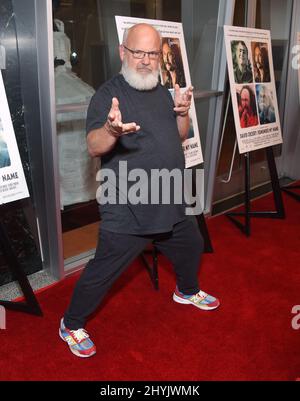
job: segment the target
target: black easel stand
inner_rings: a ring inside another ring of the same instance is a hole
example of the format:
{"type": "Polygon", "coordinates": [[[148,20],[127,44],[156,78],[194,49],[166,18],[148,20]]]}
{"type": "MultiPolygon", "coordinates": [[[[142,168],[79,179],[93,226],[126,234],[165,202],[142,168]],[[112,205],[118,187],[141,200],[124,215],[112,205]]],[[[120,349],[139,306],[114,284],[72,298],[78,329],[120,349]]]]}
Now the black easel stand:
{"type": "Polygon", "coordinates": [[[155,246],[154,247],[153,245],[151,250],[145,249],[140,255],[140,257],[143,263],[149,274],[151,281],[153,284],[155,290],[159,290],[158,270],[158,252],[155,246]],[[151,265],[144,254],[151,253],[152,257],[152,263],[151,265]]]}
{"type": "Polygon", "coordinates": [[[300,202],[300,195],[292,191],[294,189],[300,189],[300,185],[294,185],[290,186],[281,188],[281,190],[288,194],[288,195],[292,197],[296,200],[300,202]]]}
{"type": "Polygon", "coordinates": [[[245,212],[232,212],[225,214],[246,236],[250,236],[251,232],[251,217],[269,218],[280,219],[285,219],[285,213],[281,191],[272,147],[268,147],[266,150],[267,158],[270,174],[273,193],[274,200],[276,211],[256,211],[252,212],[250,202],[250,152],[244,153],[245,161],[245,212]],[[237,216],[245,216],[245,223],[243,224],[234,217],[237,216]]]}
{"type": "Polygon", "coordinates": [[[213,249],[209,234],[205,219],[203,213],[201,214],[196,216],[197,221],[198,223],[199,229],[203,237],[204,243],[204,253],[213,253],[213,249]]]}
{"type": "MultiPolygon", "coordinates": [[[[158,267],[158,251],[154,245],[151,250],[145,250],[141,253],[140,257],[147,270],[149,274],[155,290],[159,290],[158,267]],[[152,263],[151,265],[144,254],[151,253],[152,255],[152,263]]],[[[203,213],[194,217],[196,217],[199,229],[203,237],[204,243],[204,253],[212,253],[213,251],[212,245],[206,223],[203,213]]],[[[196,194],[196,189],[195,170],[193,170],[192,175],[192,188],[193,194],[196,194]]]]}
{"type": "Polygon", "coordinates": [[[9,267],[18,281],[19,284],[23,292],[26,302],[20,302],[8,301],[0,300],[0,304],[4,306],[5,308],[13,310],[20,311],[39,316],[43,315],[42,311],[39,305],[32,289],[25,273],[24,273],[22,268],[13,249],[4,224],[0,221],[0,245],[6,258],[9,267]]]}
{"type": "MultiPolygon", "coordinates": [[[[213,249],[208,230],[205,219],[203,213],[200,214],[195,216],[196,217],[199,229],[203,237],[204,243],[204,253],[213,253],[213,249]]],[[[196,186],[196,169],[193,169],[192,174],[192,191],[194,195],[197,195],[196,186]]]]}

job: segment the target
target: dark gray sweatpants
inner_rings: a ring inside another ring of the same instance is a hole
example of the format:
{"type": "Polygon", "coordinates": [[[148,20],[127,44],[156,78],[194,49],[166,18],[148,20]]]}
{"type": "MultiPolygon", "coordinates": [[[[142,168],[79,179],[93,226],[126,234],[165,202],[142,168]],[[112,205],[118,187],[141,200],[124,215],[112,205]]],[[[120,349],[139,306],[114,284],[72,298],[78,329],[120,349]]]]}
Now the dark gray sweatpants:
{"type": "Polygon", "coordinates": [[[152,241],[160,252],[166,256],[172,263],[175,271],[178,289],[185,294],[193,294],[199,291],[198,274],[203,247],[203,239],[199,230],[195,217],[188,217],[187,219],[174,225],[173,231],[165,233],[145,236],[115,233],[106,230],[100,229],[98,244],[94,258],[88,262],[79,279],[76,285],[70,305],[64,316],[64,323],[67,328],[74,330],[84,327],[86,320],[90,314],[96,310],[105,295],[114,282],[126,268],[145,248],[152,241]]]}

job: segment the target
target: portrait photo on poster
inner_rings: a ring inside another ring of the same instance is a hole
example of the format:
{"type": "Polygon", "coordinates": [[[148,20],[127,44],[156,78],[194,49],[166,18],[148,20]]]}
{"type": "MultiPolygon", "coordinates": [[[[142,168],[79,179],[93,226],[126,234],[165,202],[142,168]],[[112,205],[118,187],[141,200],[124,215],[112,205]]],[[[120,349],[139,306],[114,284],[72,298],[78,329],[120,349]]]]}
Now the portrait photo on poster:
{"type": "Polygon", "coordinates": [[[236,91],[238,107],[240,122],[240,128],[246,128],[256,126],[259,124],[257,112],[257,105],[255,93],[255,85],[254,84],[250,85],[236,85],[236,91]]]}
{"type": "Polygon", "coordinates": [[[270,82],[270,71],[269,62],[268,47],[268,43],[255,42],[251,42],[252,54],[254,81],[258,83],[270,82]]]}
{"type": "Polygon", "coordinates": [[[257,104],[258,106],[260,123],[261,125],[275,123],[276,121],[276,117],[274,105],[274,99],[272,90],[270,85],[264,84],[257,84],[256,87],[257,104]]]}
{"type": "Polygon", "coordinates": [[[11,164],[10,156],[9,153],[7,143],[5,139],[5,134],[3,129],[3,125],[0,117],[0,169],[7,167],[9,167],[11,164]]]}
{"type": "Polygon", "coordinates": [[[162,37],[162,52],[160,64],[161,72],[161,81],[164,86],[169,89],[173,89],[176,83],[181,87],[180,88],[186,87],[186,82],[182,56],[179,38],[162,37]]]}
{"type": "Polygon", "coordinates": [[[231,43],[231,48],[233,68],[235,83],[239,84],[246,83],[253,83],[253,77],[251,61],[249,55],[249,50],[247,44],[242,40],[232,40],[231,43]]]}

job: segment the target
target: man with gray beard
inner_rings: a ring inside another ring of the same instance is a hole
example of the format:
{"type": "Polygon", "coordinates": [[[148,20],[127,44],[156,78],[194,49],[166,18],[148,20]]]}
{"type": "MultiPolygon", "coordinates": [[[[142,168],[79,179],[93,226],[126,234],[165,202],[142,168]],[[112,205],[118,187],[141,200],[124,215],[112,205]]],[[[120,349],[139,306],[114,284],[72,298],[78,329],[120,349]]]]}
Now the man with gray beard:
{"type": "Polygon", "coordinates": [[[194,216],[185,216],[185,203],[178,204],[174,201],[176,188],[170,189],[171,196],[169,204],[159,203],[131,203],[127,194],[135,183],[117,184],[126,178],[119,170],[120,163],[126,161],[129,172],[139,168],[146,172],[149,178],[153,169],[173,171],[177,169],[184,174],[185,162],[181,143],[187,137],[189,129],[189,111],[193,90],[192,86],[182,93],[179,86],[175,85],[174,100],[167,89],[159,83],[159,63],[161,55],[161,39],[159,33],[149,24],[137,24],[125,31],[122,45],[118,48],[123,66],[120,73],[101,86],[92,99],[88,110],[87,121],[87,140],[89,153],[94,157],[101,157],[102,168],[110,169],[118,179],[110,184],[114,192],[119,194],[122,201],[103,204],[100,201],[101,227],[98,244],[94,258],[88,262],[77,284],[69,307],[61,321],[59,332],[61,338],[69,345],[71,352],[80,357],[90,357],[96,353],[96,347],[84,328],[88,317],[98,306],[113,283],[125,269],[142,251],[151,242],[172,262],[175,272],[177,284],[172,298],[177,303],[193,305],[202,310],[213,310],[219,306],[219,300],[199,289],[198,274],[203,246],[203,241],[194,216]],[[125,187],[129,190],[122,193],[125,187]]]}

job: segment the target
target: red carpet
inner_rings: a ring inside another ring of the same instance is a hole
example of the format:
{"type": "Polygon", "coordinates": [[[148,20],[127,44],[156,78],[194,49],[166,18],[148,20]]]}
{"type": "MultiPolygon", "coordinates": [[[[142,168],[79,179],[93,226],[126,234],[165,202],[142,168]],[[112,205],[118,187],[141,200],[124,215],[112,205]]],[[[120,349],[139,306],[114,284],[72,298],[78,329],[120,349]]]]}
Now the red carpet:
{"type": "MultiPolygon", "coordinates": [[[[97,355],[89,359],[79,359],[72,355],[58,336],[58,324],[61,316],[68,304],[77,275],[69,278],[38,294],[38,298],[44,313],[43,319],[18,312],[7,311],[7,330],[0,330],[1,341],[0,356],[0,380],[7,380],[290,380],[295,381],[300,375],[300,331],[292,328],[292,307],[300,304],[300,270],[299,261],[300,239],[300,203],[284,195],[287,216],[286,220],[252,219],[252,236],[247,238],[223,215],[208,220],[208,225],[215,253],[204,255],[200,278],[203,289],[219,297],[222,304],[218,310],[207,312],[198,310],[192,306],[181,305],[173,302],[174,276],[169,264],[161,255],[159,261],[160,291],[154,292],[147,273],[139,261],[135,262],[114,286],[104,304],[89,322],[87,327],[97,345],[97,355]]],[[[273,208],[273,199],[269,196],[254,202],[253,208],[263,210],[273,208]]]]}

